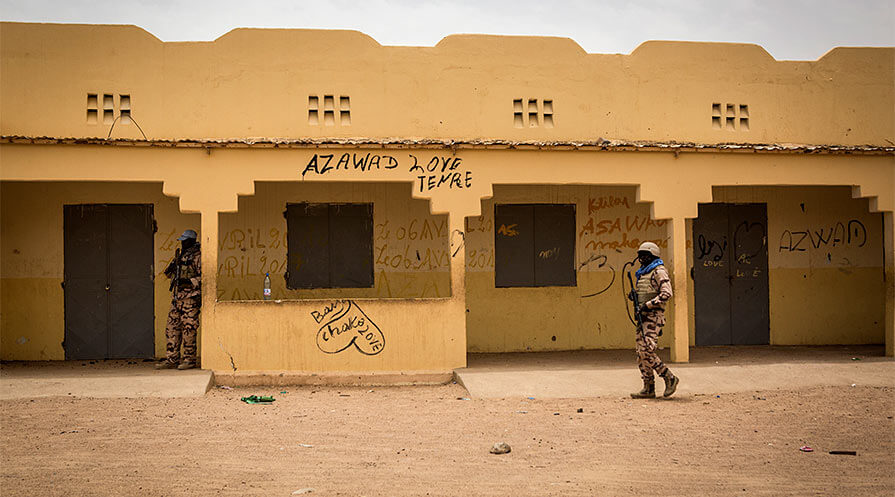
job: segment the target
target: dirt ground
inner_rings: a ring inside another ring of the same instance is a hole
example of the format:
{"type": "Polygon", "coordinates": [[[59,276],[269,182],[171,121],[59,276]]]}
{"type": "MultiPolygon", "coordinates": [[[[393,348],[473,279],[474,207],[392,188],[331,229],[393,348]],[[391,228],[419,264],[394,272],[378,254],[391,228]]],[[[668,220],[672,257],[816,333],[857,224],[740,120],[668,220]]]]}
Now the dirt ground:
{"type": "Polygon", "coordinates": [[[434,387],[286,388],[214,389],[201,399],[103,399],[49,398],[0,402],[2,450],[2,496],[34,495],[109,496],[239,495],[288,496],[299,490],[313,488],[311,495],[379,496],[442,495],[500,496],[683,495],[895,495],[895,388],[826,387],[797,392],[772,391],[717,396],[710,394],[637,401],[622,397],[563,400],[464,400],[466,390],[455,384],[434,387]],[[273,394],[277,400],[271,405],[247,405],[239,399],[250,394],[273,394]],[[513,448],[510,454],[491,455],[488,448],[502,440],[513,448]],[[829,455],[830,450],[855,450],[857,455],[829,455]],[[815,448],[813,453],[799,452],[803,444],[815,448]]]}

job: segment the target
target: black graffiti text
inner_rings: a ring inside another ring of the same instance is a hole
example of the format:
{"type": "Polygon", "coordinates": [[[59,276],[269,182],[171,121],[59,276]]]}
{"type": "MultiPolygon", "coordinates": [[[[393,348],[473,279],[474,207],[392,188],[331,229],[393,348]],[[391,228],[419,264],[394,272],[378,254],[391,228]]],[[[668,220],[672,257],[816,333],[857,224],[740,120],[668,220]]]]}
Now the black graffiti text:
{"type": "Polygon", "coordinates": [[[822,247],[854,246],[863,247],[867,241],[867,231],[862,222],[856,219],[852,219],[846,222],[838,222],[828,227],[821,227],[817,229],[793,230],[784,230],[781,234],[778,251],[783,252],[803,252],[811,248],[818,249],[822,247]]]}
{"type": "Polygon", "coordinates": [[[312,316],[318,324],[325,320],[318,330],[316,341],[319,350],[328,354],[336,354],[354,345],[357,350],[365,355],[375,355],[381,353],[385,346],[385,339],[383,333],[352,300],[338,301],[325,307],[320,311],[312,312],[312,316]]]}
{"type": "Polygon", "coordinates": [[[721,240],[714,240],[707,238],[702,234],[699,234],[697,238],[697,248],[698,250],[697,259],[701,260],[707,256],[711,256],[711,260],[716,262],[721,260],[724,256],[728,247],[727,236],[722,237],[721,240]]]}
{"type": "Polygon", "coordinates": [[[393,169],[397,168],[399,164],[397,159],[390,155],[382,155],[369,153],[363,154],[346,152],[340,155],[333,164],[334,154],[314,154],[302,172],[302,179],[309,172],[313,172],[319,175],[323,175],[331,171],[348,170],[358,170],[363,171],[385,169],[393,169]]]}
{"type": "Polygon", "coordinates": [[[409,153],[406,162],[402,168],[400,160],[394,156],[369,153],[346,152],[339,155],[333,154],[313,154],[309,161],[301,171],[302,180],[309,173],[322,176],[344,171],[403,170],[416,183],[421,193],[439,189],[468,189],[472,187],[473,179],[472,171],[462,167],[462,158],[453,156],[443,156],[435,155],[426,160],[409,153]]]}
{"type": "Polygon", "coordinates": [[[472,171],[466,171],[464,172],[455,172],[441,173],[433,175],[423,175],[417,176],[419,183],[419,192],[427,192],[441,187],[445,185],[450,189],[467,189],[472,187],[472,171]]]}

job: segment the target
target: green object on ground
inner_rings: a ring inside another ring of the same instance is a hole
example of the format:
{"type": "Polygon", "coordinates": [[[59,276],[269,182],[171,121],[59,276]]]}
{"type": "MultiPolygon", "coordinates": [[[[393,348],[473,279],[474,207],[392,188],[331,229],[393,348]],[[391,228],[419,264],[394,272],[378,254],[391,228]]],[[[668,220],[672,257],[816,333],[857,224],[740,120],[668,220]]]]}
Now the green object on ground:
{"type": "Polygon", "coordinates": [[[273,396],[264,396],[252,395],[250,396],[241,398],[242,401],[248,404],[268,404],[274,402],[275,400],[273,396]]]}

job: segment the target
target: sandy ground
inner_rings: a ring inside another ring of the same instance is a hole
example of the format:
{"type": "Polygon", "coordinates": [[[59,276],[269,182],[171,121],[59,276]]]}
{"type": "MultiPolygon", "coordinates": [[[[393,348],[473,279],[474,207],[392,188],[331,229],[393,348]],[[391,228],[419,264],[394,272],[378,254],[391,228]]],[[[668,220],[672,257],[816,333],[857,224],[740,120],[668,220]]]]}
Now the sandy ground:
{"type": "Polygon", "coordinates": [[[312,495],[380,496],[439,495],[526,496],[563,495],[895,495],[895,389],[888,387],[823,387],[796,392],[774,391],[724,395],[687,395],[666,400],[635,400],[619,397],[561,400],[462,400],[466,392],[456,384],[433,387],[313,388],[212,390],[205,397],[189,399],[126,399],[48,398],[0,402],[2,450],[2,496],[235,495],[288,496],[301,489],[314,488],[312,495]],[[253,394],[273,394],[277,399],[273,405],[247,405],[238,399],[253,394]],[[491,455],[488,448],[503,440],[513,448],[508,455],[491,455]],[[857,456],[827,454],[831,450],[856,450],[857,456]],[[815,448],[813,454],[798,451],[803,444],[815,448]]]}

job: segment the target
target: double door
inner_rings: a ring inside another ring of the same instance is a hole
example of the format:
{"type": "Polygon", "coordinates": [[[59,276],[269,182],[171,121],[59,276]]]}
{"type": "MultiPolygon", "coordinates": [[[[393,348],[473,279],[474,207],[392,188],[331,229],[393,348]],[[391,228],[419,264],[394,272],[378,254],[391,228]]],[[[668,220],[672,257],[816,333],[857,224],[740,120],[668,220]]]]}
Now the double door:
{"type": "Polygon", "coordinates": [[[66,359],[154,358],[154,259],[153,236],[155,229],[152,204],[86,204],[64,206],[64,278],[65,330],[64,349],[66,359]]]}
{"type": "Polygon", "coordinates": [[[738,204],[712,203],[699,205],[698,217],[693,224],[695,319],[695,331],[696,345],[769,344],[769,307],[767,229],[767,204],[738,204]]]}

